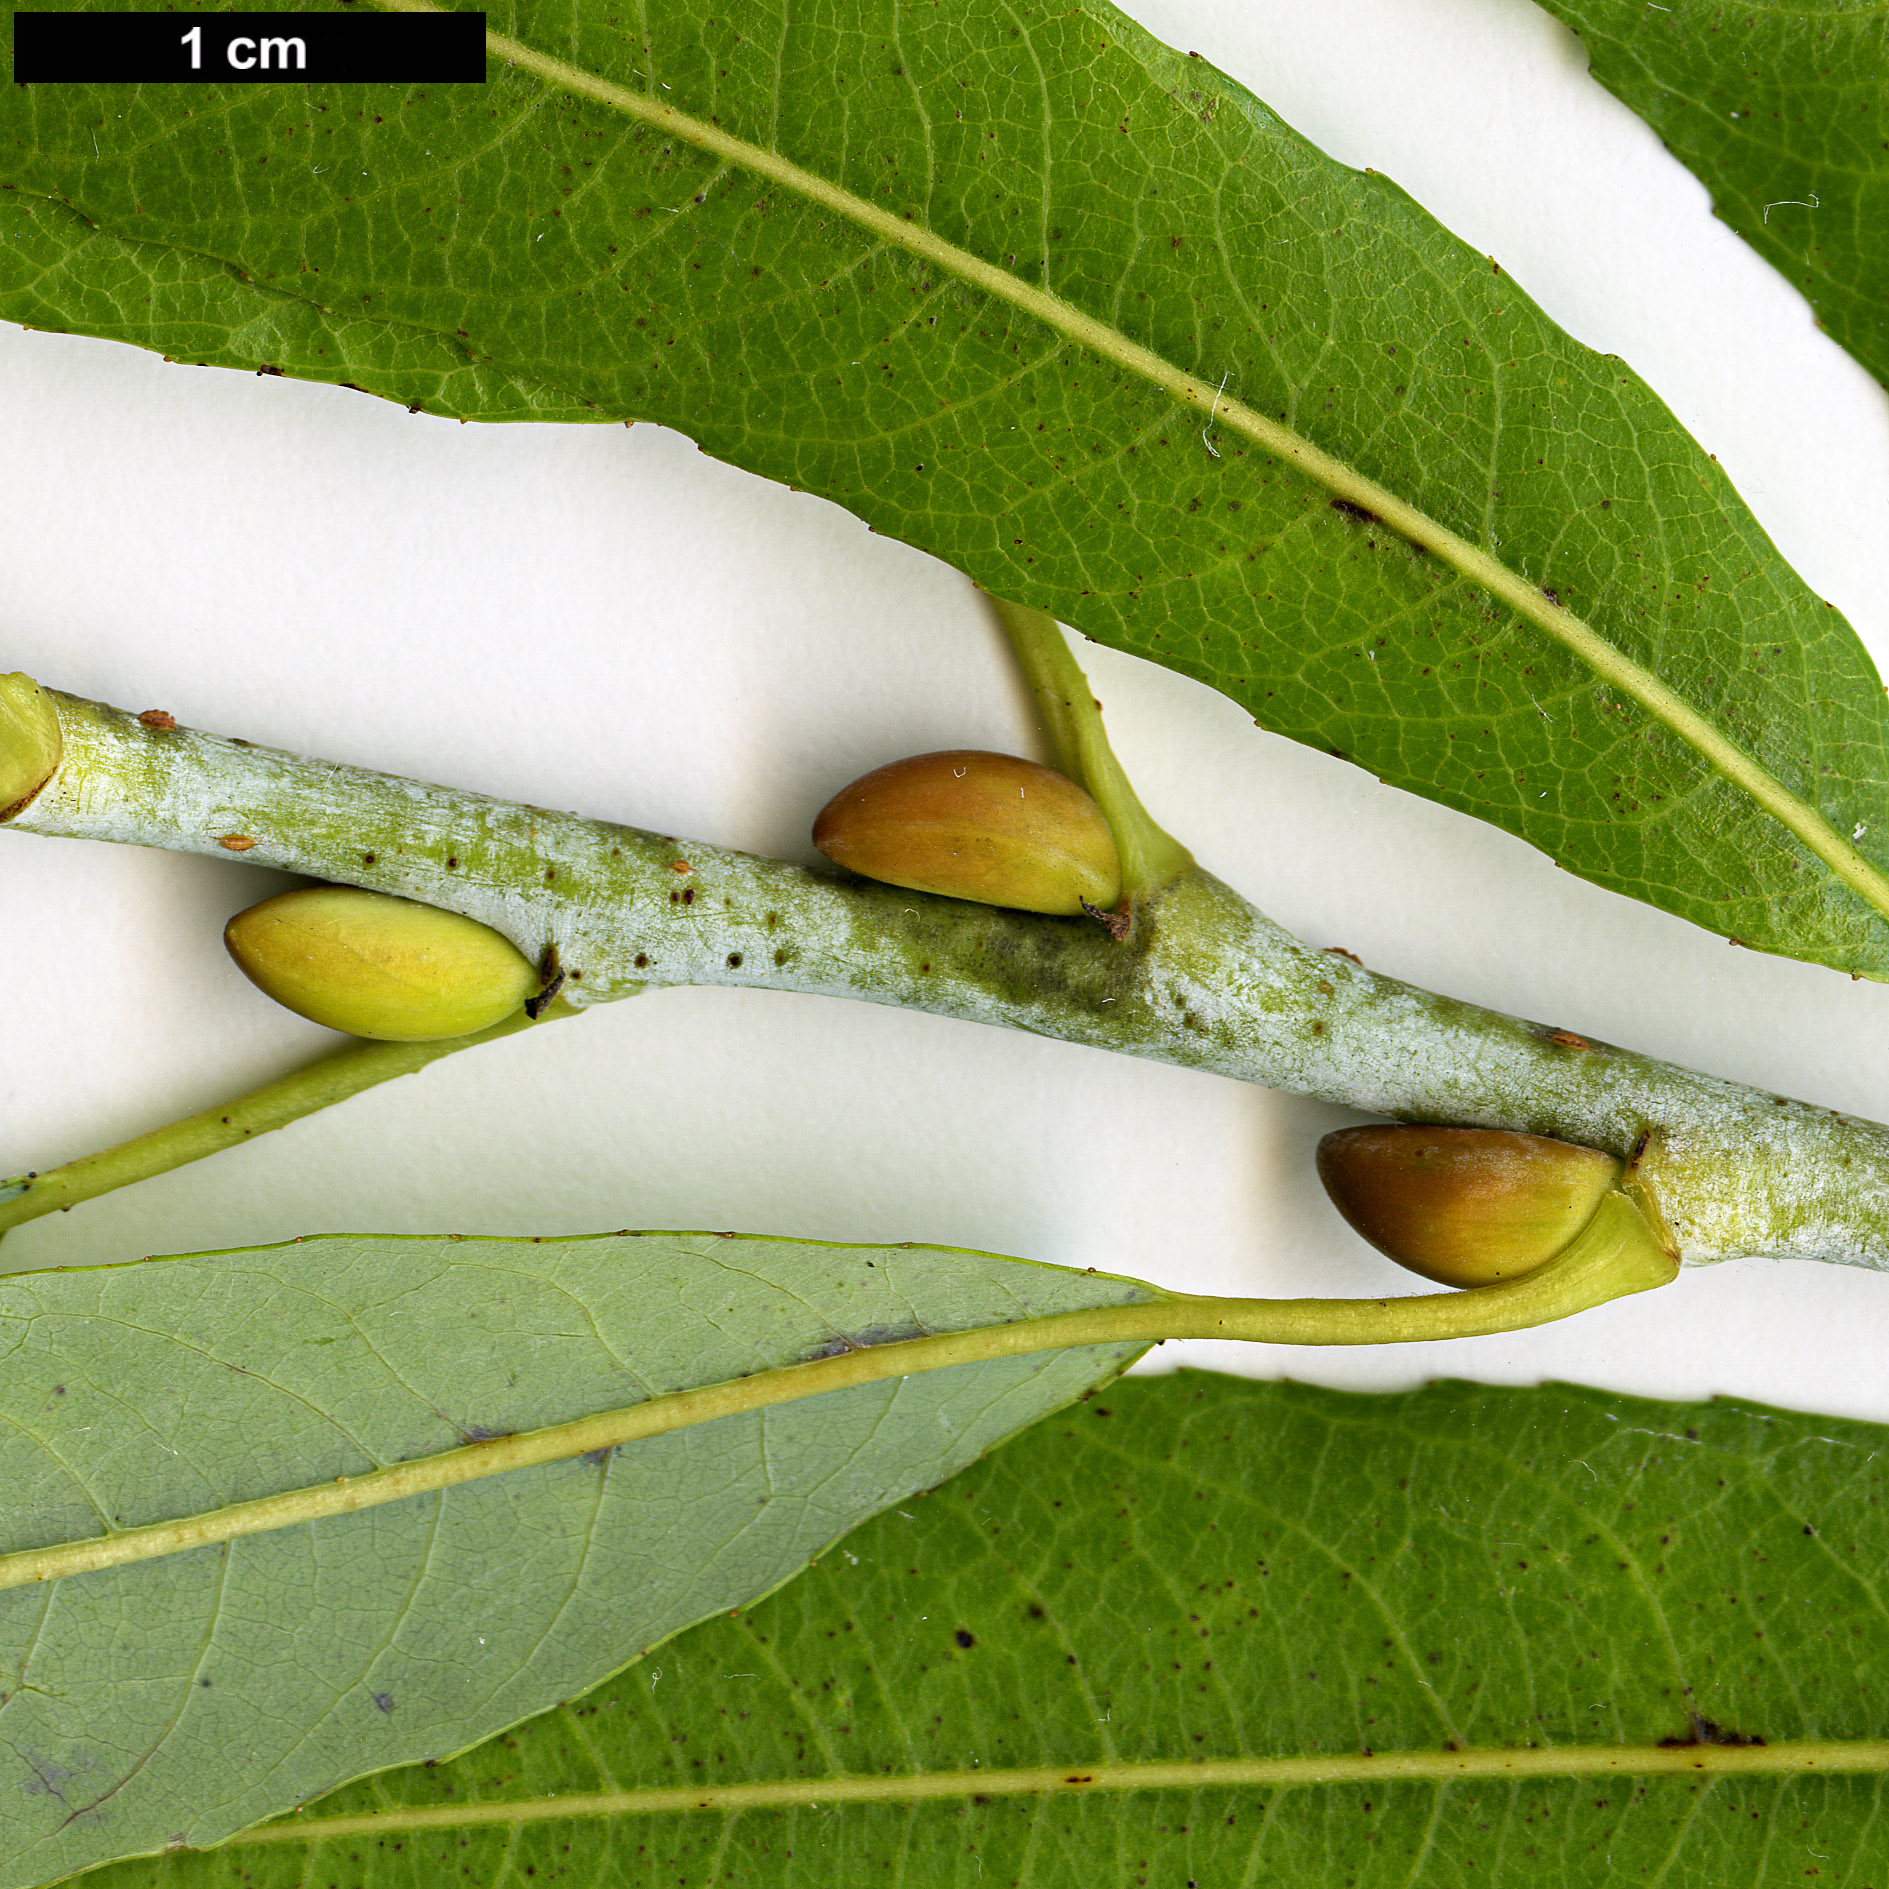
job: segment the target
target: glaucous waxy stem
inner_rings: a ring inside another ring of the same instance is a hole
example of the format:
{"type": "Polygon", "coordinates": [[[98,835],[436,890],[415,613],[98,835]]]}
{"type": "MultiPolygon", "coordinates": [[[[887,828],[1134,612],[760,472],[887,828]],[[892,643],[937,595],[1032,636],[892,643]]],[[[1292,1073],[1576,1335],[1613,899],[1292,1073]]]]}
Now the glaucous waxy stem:
{"type": "Polygon", "coordinates": [[[1542,1136],[1476,1127],[1364,1126],[1327,1135],[1317,1147],[1318,1173],[1336,1207],[1356,1232],[1406,1268],[1444,1285],[1474,1289],[1526,1277],[1569,1248],[1598,1217],[1605,1202],[1619,1201],[1629,1217],[1609,1212],[1608,1223],[1617,1234],[1638,1220],[1656,1249],[1664,1250],[1636,1204],[1621,1189],[1623,1165],[1609,1153],[1542,1136]]]}
{"type": "Polygon", "coordinates": [[[64,751],[59,719],[51,701],[34,680],[20,672],[0,676],[0,822],[9,820],[31,802],[57,771],[64,751]]]}
{"type": "Polygon", "coordinates": [[[308,1019],[359,1037],[410,1042],[456,1037],[487,1029],[513,1014],[540,991],[541,975],[500,933],[467,917],[385,894],[336,886],[299,889],[261,902],[229,920],[224,942],[240,969],[268,996],[308,1019]]]}
{"type": "Polygon", "coordinates": [[[909,758],[872,771],[840,791],[821,812],[814,825],[813,842],[834,862],[869,878],[910,889],[1026,911],[1067,916],[1113,909],[1121,895],[1121,868],[1114,839],[1097,803],[1063,774],[1019,757],[980,751],[947,751],[909,758]]]}
{"type": "Polygon", "coordinates": [[[1421,1122],[1475,1121],[1559,1137],[1633,1162],[1626,1188],[1670,1245],[1694,1263],[1764,1253],[1889,1269],[1889,1127],[1601,1045],[1418,989],[1300,943],[1205,870],[1189,869],[1140,897],[1148,918],[1119,951],[1099,926],[911,892],[613,824],[227,740],[49,689],[64,742],[58,771],[0,835],[29,833],[162,847],[228,862],[238,833],[248,863],[361,886],[460,913],[502,932],[529,961],[582,966],[581,1008],[656,987],[723,984],[886,1003],[1124,1053],[1421,1122]]]}

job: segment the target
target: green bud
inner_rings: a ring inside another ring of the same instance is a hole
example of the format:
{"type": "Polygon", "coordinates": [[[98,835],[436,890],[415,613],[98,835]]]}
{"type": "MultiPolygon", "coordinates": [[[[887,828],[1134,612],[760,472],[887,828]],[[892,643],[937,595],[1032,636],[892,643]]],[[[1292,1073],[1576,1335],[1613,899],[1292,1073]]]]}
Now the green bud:
{"type": "Polygon", "coordinates": [[[348,887],[313,887],[278,895],[237,914],[225,927],[225,943],[238,966],[265,994],[312,1021],[356,1036],[397,1041],[425,1041],[473,1033],[504,1020],[537,994],[542,980],[529,961],[496,931],[467,917],[385,894],[348,887]]]}
{"type": "Polygon", "coordinates": [[[63,740],[57,714],[42,688],[23,672],[0,676],[0,823],[15,817],[34,799],[57,771],[63,754],[63,740]]]}
{"type": "Polygon", "coordinates": [[[1099,807],[1079,786],[1055,771],[1018,757],[979,751],[949,751],[914,757],[877,769],[844,788],[822,810],[813,829],[814,844],[836,863],[869,878],[920,891],[1053,915],[1110,911],[1121,897],[1121,869],[1113,836],[1099,807]]]}
{"type": "Polygon", "coordinates": [[[1522,1277],[1548,1263],[1579,1235],[1622,1179],[1622,1163],[1604,1152],[1536,1135],[1463,1127],[1371,1126],[1338,1131],[1321,1140],[1316,1154],[1319,1175],[1339,1212],[1361,1236],[1406,1268],[1444,1285],[1473,1288],[1522,1277]]]}

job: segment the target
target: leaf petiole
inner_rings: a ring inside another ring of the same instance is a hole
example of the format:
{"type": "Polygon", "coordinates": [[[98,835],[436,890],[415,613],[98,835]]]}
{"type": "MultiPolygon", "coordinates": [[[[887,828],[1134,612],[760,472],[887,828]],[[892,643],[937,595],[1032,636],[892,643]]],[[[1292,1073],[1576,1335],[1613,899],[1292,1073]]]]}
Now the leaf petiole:
{"type": "Polygon", "coordinates": [[[1620,1297],[1671,1283],[1679,1263],[1648,1237],[1636,1209],[1617,1193],[1618,1212],[1596,1214],[1592,1228],[1542,1269],[1524,1278],[1474,1290],[1385,1299],[1270,1299],[1200,1297],[1131,1282],[1149,1298],[886,1343],[856,1344],[836,1354],[645,1399],[629,1406],[395,1463],[385,1467],[192,1515],[0,1555],[0,1590],[121,1566],[352,1513],[521,1469],[587,1456],[712,1421],[892,1379],[1043,1352],[1209,1338],[1302,1345],[1362,1345],[1490,1335],[1552,1322],[1620,1297]]]}
{"type": "Polygon", "coordinates": [[[0,1238],[12,1228],[244,1143],[391,1080],[419,1071],[449,1055],[520,1033],[538,1023],[578,1014],[560,999],[532,1019],[522,1010],[486,1030],[462,1036],[421,1042],[357,1041],[306,1067],[244,1095],[61,1166],[0,1181],[0,1238]]]}
{"type": "Polygon", "coordinates": [[[1124,909],[1165,889],[1196,864],[1191,853],[1152,819],[1129,781],[1107,738],[1099,707],[1057,621],[1043,612],[993,597],[989,599],[1034,700],[1052,750],[1052,765],[1083,787],[1101,808],[1114,836],[1122,864],[1124,909]]]}

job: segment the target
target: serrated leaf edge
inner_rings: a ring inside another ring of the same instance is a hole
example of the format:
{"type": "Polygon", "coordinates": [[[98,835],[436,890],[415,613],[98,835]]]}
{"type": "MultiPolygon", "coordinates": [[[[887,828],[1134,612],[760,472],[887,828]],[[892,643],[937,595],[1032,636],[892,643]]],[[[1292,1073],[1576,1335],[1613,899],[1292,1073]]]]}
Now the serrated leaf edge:
{"type": "MultiPolygon", "coordinates": [[[[1293,465],[1337,499],[1371,513],[1403,538],[1445,563],[1564,646],[1599,678],[1641,706],[1791,833],[1841,881],[1889,918],[1889,880],[1808,805],[1674,691],[1521,574],[1295,432],[1175,365],[1074,305],[939,236],[908,216],[886,210],[776,153],[498,32],[487,30],[488,54],[557,88],[607,107],[787,189],[1019,310],[1077,345],[1141,377],[1184,406],[1293,465]]],[[[374,0],[383,10],[413,13],[451,13],[431,0],[374,0]]]]}

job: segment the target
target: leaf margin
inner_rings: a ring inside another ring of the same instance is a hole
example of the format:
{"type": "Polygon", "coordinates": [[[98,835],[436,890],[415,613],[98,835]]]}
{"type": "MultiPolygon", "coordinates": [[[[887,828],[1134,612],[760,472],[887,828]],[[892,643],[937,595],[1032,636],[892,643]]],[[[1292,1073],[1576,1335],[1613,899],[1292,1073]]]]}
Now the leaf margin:
{"type": "MultiPolygon", "coordinates": [[[[1875,867],[1819,814],[1650,671],[1520,574],[1296,432],[1186,371],[1044,288],[1035,287],[935,233],[746,140],[490,29],[485,36],[490,56],[532,72],[548,83],[648,125],[809,199],[1050,327],[1084,349],[1139,376],[1193,413],[1240,434],[1260,449],[1291,464],[1329,492],[1335,503],[1380,520],[1417,548],[1445,563],[1567,649],[1601,680],[1630,698],[1775,819],[1839,879],[1889,919],[1889,876],[1875,867]]],[[[371,0],[384,11],[435,15],[454,11],[434,0],[371,0]]]]}

